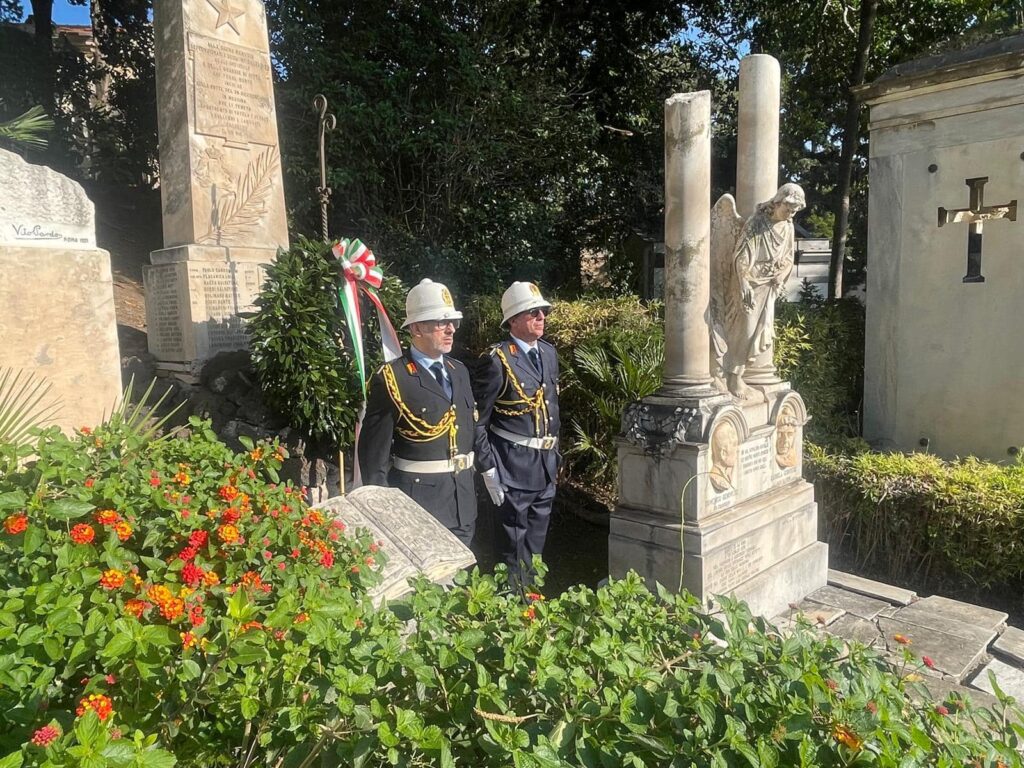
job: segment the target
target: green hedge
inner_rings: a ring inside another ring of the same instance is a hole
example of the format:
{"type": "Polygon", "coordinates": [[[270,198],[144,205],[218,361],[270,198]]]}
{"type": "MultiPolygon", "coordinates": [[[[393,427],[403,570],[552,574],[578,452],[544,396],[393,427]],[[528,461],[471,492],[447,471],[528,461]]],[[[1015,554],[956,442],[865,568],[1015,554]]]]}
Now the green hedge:
{"type": "Polygon", "coordinates": [[[818,501],[823,511],[828,540],[859,567],[893,580],[937,587],[971,584],[983,587],[1019,582],[1024,576],[1024,463],[1004,466],[972,458],[948,462],[929,454],[877,453],[865,449],[842,452],[807,444],[808,466],[816,482],[818,501]]]}

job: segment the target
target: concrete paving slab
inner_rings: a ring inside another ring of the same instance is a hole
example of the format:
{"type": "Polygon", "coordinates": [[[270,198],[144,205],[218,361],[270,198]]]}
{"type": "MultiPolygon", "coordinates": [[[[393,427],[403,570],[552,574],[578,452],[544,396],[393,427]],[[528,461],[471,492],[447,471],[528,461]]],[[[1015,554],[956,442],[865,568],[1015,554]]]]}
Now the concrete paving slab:
{"type": "Polygon", "coordinates": [[[900,608],[892,618],[902,618],[917,624],[942,630],[953,622],[995,631],[1004,629],[1008,613],[939,596],[931,596],[915,601],[910,605],[900,608]]]}
{"type": "Polygon", "coordinates": [[[971,680],[970,685],[995,696],[995,692],[989,677],[990,672],[995,676],[997,685],[1003,693],[1013,697],[1019,702],[1024,702],[1024,671],[1018,667],[997,659],[993,659],[971,680]]]}
{"type": "Polygon", "coordinates": [[[795,621],[800,616],[813,625],[825,627],[831,624],[846,613],[844,609],[807,600],[802,600],[796,607],[788,609],[780,618],[787,618],[795,621]]]}
{"type": "Polygon", "coordinates": [[[1012,626],[1007,628],[996,640],[992,647],[993,651],[1011,661],[1024,666],[1024,631],[1018,628],[1012,626]]]}
{"type": "Polygon", "coordinates": [[[998,702],[993,695],[985,691],[972,687],[957,684],[947,679],[927,677],[920,682],[907,687],[915,701],[923,701],[924,699],[920,692],[920,687],[924,687],[932,699],[938,703],[951,701],[951,694],[957,694],[970,699],[975,706],[991,707],[998,702]]]}
{"type": "Polygon", "coordinates": [[[873,619],[882,611],[891,607],[890,603],[855,592],[848,591],[831,585],[827,585],[807,596],[806,600],[842,609],[847,612],[865,619],[873,619]]]}
{"type": "Polygon", "coordinates": [[[937,671],[948,675],[959,683],[978,668],[985,657],[986,649],[995,636],[995,631],[967,625],[960,622],[952,622],[943,630],[927,627],[902,619],[898,615],[892,618],[881,617],[876,621],[881,629],[887,650],[897,652],[903,647],[909,650],[918,658],[927,656],[931,658],[937,671]],[[897,634],[910,639],[911,643],[904,647],[894,638],[897,634]]]}
{"type": "Polygon", "coordinates": [[[855,641],[866,645],[878,647],[883,645],[881,634],[875,623],[851,614],[846,614],[827,627],[827,632],[849,641],[855,641]]]}
{"type": "Polygon", "coordinates": [[[916,597],[916,593],[910,590],[879,582],[829,568],[828,575],[828,584],[846,590],[900,605],[909,605],[916,597]]]}

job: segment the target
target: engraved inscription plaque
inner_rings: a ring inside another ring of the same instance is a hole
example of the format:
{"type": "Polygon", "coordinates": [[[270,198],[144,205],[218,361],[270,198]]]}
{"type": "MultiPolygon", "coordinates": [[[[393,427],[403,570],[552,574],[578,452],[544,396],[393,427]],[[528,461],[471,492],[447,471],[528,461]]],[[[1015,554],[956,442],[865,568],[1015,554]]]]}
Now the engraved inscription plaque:
{"type": "Polygon", "coordinates": [[[185,343],[182,325],[185,320],[179,298],[178,265],[159,266],[147,269],[146,278],[147,329],[150,350],[163,359],[176,360],[185,359],[185,343]]]}
{"type": "Polygon", "coordinates": [[[234,144],[256,143],[271,146],[276,144],[270,63],[268,53],[192,33],[188,38],[193,57],[193,81],[195,96],[195,133],[221,137],[234,144]]]}

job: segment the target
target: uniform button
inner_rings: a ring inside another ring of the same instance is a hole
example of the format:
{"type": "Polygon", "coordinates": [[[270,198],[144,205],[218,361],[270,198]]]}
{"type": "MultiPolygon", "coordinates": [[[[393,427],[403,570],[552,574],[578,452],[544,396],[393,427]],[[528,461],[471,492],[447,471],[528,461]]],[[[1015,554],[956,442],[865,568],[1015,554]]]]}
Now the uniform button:
{"type": "Polygon", "coordinates": [[[420,478],[414,478],[414,483],[420,483],[420,478]]]}
{"type": "Polygon", "coordinates": [[[426,409],[428,408],[424,407],[422,408],[421,409],[421,413],[424,413],[428,410],[426,409]]]}

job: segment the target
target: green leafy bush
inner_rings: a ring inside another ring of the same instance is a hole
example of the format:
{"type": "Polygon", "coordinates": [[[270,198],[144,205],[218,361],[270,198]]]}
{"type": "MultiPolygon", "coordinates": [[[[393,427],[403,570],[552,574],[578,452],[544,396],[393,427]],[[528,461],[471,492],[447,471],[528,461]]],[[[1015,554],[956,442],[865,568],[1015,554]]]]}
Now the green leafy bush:
{"type": "MultiPolygon", "coordinates": [[[[294,765],[307,755],[336,710],[322,691],[356,679],[348,649],[360,642],[376,616],[364,593],[386,556],[365,536],[345,536],[342,526],[305,507],[300,491],[278,483],[277,471],[284,457],[277,445],[248,445],[248,452],[236,455],[216,439],[207,424],[193,419],[191,438],[148,442],[118,422],[68,438],[51,429],[29,448],[3,447],[4,453],[36,458],[0,479],[0,757],[14,750],[28,766],[171,766],[170,751],[183,765],[243,765],[245,755],[259,755],[263,766],[285,757],[294,765]]],[[[22,764],[10,756],[2,766],[22,764]]]]}
{"type": "Polygon", "coordinates": [[[1024,578],[1024,551],[1019,544],[1024,538],[1024,464],[999,465],[972,458],[948,462],[927,453],[878,453],[865,449],[842,452],[809,445],[807,449],[829,541],[848,555],[859,566],[894,580],[934,586],[973,584],[983,586],[1018,583],[1024,578]]]}
{"type": "Polygon", "coordinates": [[[610,491],[615,487],[618,471],[616,440],[621,431],[622,415],[627,405],[655,392],[661,385],[665,346],[657,336],[630,338],[631,343],[615,338],[607,343],[589,342],[577,348],[572,365],[569,369],[563,394],[571,430],[570,446],[566,452],[573,473],[579,477],[585,477],[592,488],[610,491]]]}
{"type": "Polygon", "coordinates": [[[282,455],[275,445],[250,445],[235,455],[196,419],[188,439],[144,442],[134,430],[108,425],[67,438],[51,429],[34,448],[2,448],[34,460],[0,479],[0,765],[4,768],[169,768],[173,765],[302,768],[314,765],[393,766],[660,766],[1020,765],[1021,712],[1002,703],[991,713],[956,697],[935,703],[913,689],[917,662],[904,650],[904,664],[896,673],[872,651],[821,637],[807,627],[783,637],[736,602],[709,616],[690,595],[651,594],[634,573],[596,591],[578,586],[551,600],[509,591],[503,565],[495,575],[461,574],[450,588],[418,581],[410,597],[375,609],[365,595],[386,558],[379,546],[357,531],[355,537],[304,505],[300,492],[275,482],[282,455]]]}
{"type": "Polygon", "coordinates": [[[863,387],[864,345],[864,307],[856,300],[842,300],[835,302],[808,299],[797,303],[779,302],[776,307],[776,338],[774,359],[781,378],[789,380],[805,401],[812,418],[805,431],[806,438],[822,443],[829,443],[860,434],[859,419],[863,387]]]}
{"type": "MultiPolygon", "coordinates": [[[[347,324],[337,305],[338,270],[329,245],[300,237],[287,252],[280,252],[275,264],[269,266],[267,283],[257,301],[258,311],[249,323],[251,356],[267,404],[286,418],[290,425],[338,448],[352,444],[357,415],[363,399],[349,343],[347,324]]],[[[368,372],[381,361],[376,315],[364,305],[366,351],[368,372]]],[[[387,276],[380,292],[383,301],[393,319],[401,317],[395,313],[403,307],[405,288],[397,278],[387,276]]]]}

